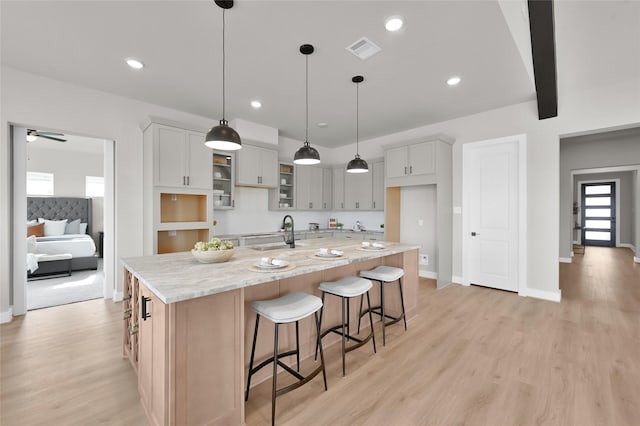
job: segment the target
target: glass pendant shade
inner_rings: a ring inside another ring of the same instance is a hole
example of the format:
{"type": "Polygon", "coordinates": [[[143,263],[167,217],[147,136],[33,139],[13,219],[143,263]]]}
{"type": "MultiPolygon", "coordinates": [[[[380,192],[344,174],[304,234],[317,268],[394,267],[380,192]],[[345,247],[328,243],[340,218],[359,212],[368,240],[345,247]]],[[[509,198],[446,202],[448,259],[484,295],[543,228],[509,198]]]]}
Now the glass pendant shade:
{"type": "Polygon", "coordinates": [[[303,146],[295,153],[294,158],[294,163],[302,165],[311,165],[320,163],[320,156],[318,151],[314,148],[310,146],[309,142],[305,142],[303,146]]]}
{"type": "Polygon", "coordinates": [[[241,149],[241,139],[238,133],[233,128],[228,126],[228,122],[225,120],[220,120],[220,124],[210,129],[205,138],[205,145],[210,148],[221,150],[237,150],[241,149]]]}
{"type": "Polygon", "coordinates": [[[349,162],[347,166],[347,172],[352,173],[367,173],[368,171],[368,165],[366,161],[362,159],[361,159],[359,155],[355,155],[357,156],[349,162]]]}

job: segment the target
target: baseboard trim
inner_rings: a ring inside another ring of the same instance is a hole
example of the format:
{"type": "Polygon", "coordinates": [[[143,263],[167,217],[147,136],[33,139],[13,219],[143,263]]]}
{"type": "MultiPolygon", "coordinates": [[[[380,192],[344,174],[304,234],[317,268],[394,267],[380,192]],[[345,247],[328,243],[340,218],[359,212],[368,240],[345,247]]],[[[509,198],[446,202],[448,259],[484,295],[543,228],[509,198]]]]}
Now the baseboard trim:
{"type": "Polygon", "coordinates": [[[12,311],[12,307],[9,307],[8,310],[0,313],[0,324],[4,323],[8,323],[12,321],[13,314],[12,311]]]}
{"type": "Polygon", "coordinates": [[[115,302],[119,302],[123,300],[123,292],[121,292],[115,291],[113,295],[113,301],[115,302]]]}
{"type": "Polygon", "coordinates": [[[632,253],[637,253],[636,250],[635,246],[632,244],[622,243],[618,245],[620,246],[618,247],[622,247],[631,249],[634,252],[632,253]]]}
{"type": "Polygon", "coordinates": [[[574,253],[572,250],[570,253],[570,257],[573,258],[574,257],[574,253]]]}
{"type": "Polygon", "coordinates": [[[431,279],[437,279],[438,277],[438,273],[433,271],[419,270],[419,277],[431,279]]]}
{"type": "Polygon", "coordinates": [[[559,262],[564,263],[572,263],[572,259],[571,258],[567,258],[561,257],[559,258],[559,262]]]}
{"type": "Polygon", "coordinates": [[[463,285],[464,282],[463,277],[459,276],[452,276],[452,281],[453,283],[463,285]]]}
{"type": "Polygon", "coordinates": [[[640,257],[634,256],[634,262],[636,263],[640,263],[640,257]]]}
{"type": "Polygon", "coordinates": [[[548,291],[529,288],[526,291],[525,296],[550,301],[557,302],[561,302],[561,290],[553,291],[548,291]]]}

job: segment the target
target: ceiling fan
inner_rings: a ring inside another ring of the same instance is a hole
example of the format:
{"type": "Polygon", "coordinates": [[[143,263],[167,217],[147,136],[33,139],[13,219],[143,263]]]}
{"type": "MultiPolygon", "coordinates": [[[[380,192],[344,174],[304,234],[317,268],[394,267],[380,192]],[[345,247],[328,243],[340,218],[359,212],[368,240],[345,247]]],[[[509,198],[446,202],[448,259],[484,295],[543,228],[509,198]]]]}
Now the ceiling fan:
{"type": "Polygon", "coordinates": [[[39,137],[56,141],[62,142],[66,142],[68,140],[57,137],[65,135],[61,133],[49,132],[40,131],[31,129],[27,129],[27,142],[33,142],[39,137]]]}

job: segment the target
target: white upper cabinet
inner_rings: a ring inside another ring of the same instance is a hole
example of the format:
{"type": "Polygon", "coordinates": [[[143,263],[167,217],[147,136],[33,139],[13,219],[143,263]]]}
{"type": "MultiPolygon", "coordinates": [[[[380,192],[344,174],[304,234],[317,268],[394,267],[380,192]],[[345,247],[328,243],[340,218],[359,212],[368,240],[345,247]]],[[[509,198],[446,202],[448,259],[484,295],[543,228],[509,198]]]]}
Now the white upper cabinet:
{"type": "Polygon", "coordinates": [[[204,134],[153,123],[151,131],[153,136],[154,180],[156,186],[202,189],[212,189],[212,171],[211,167],[212,151],[204,145],[204,134]]]}
{"type": "Polygon", "coordinates": [[[345,209],[350,210],[371,210],[373,198],[372,189],[372,175],[371,171],[366,173],[345,173],[344,178],[344,195],[345,209]]]}
{"type": "Polygon", "coordinates": [[[297,165],[295,168],[295,174],[296,206],[298,210],[323,210],[323,170],[321,167],[307,166],[301,166],[297,165]]]}
{"type": "Polygon", "coordinates": [[[333,168],[333,180],[332,184],[333,192],[332,196],[333,204],[333,210],[345,210],[346,208],[344,200],[345,191],[344,184],[344,179],[345,171],[343,167],[333,168]]]}
{"type": "Polygon", "coordinates": [[[426,142],[417,144],[404,146],[388,149],[385,154],[386,174],[387,178],[392,178],[410,176],[417,176],[435,173],[435,142],[426,142]]]}
{"type": "Polygon", "coordinates": [[[333,203],[333,169],[327,168],[323,168],[322,179],[322,210],[331,210],[333,203]]]}
{"type": "Polygon", "coordinates": [[[372,175],[372,185],[373,190],[372,195],[372,209],[380,211],[384,210],[384,195],[385,190],[384,179],[384,161],[378,161],[371,164],[370,168],[370,172],[372,175]]]}
{"type": "Polygon", "coordinates": [[[237,152],[237,166],[236,185],[241,186],[246,186],[276,188],[278,181],[278,152],[275,150],[244,144],[243,143],[242,149],[237,152]]]}

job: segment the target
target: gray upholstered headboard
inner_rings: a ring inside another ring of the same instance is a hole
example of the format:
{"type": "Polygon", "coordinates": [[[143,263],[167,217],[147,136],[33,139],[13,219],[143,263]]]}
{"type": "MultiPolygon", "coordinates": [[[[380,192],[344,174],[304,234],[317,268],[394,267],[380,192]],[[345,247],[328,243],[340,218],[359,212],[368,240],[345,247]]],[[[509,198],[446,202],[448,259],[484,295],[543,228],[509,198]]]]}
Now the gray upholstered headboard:
{"type": "Polygon", "coordinates": [[[40,218],[51,220],[58,220],[67,219],[70,221],[81,218],[81,222],[88,224],[86,233],[92,236],[92,198],[60,197],[27,197],[27,220],[32,220],[40,218]]]}

